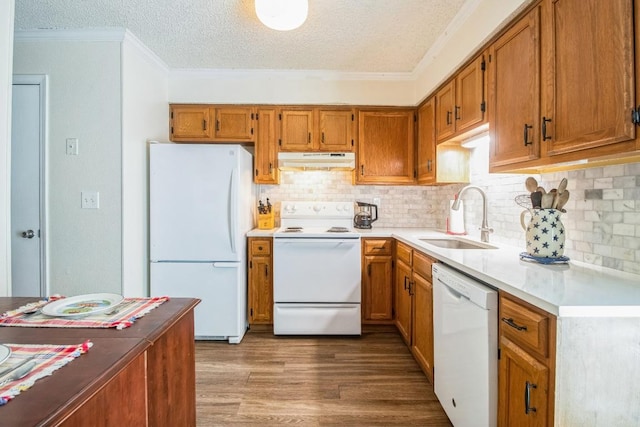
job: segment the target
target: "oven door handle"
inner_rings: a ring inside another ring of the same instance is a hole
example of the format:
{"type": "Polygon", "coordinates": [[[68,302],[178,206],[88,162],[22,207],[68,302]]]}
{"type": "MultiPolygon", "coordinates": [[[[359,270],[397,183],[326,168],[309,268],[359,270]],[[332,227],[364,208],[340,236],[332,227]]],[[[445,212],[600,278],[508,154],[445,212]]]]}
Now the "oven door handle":
{"type": "Polygon", "coordinates": [[[359,238],[342,238],[338,239],[332,238],[274,238],[274,245],[307,245],[311,244],[318,245],[318,244],[325,245],[348,244],[359,244],[359,238]]]}

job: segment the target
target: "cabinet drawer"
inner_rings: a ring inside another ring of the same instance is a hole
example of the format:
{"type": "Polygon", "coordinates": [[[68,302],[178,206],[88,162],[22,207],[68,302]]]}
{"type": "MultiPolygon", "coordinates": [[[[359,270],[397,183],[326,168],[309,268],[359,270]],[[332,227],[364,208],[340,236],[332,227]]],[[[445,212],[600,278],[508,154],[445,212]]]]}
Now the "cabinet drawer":
{"type": "Polygon", "coordinates": [[[413,255],[413,271],[418,274],[424,278],[428,280],[432,280],[432,264],[437,261],[419,252],[415,251],[413,255]]]}
{"type": "Polygon", "coordinates": [[[365,255],[391,255],[392,251],[392,239],[363,239],[363,251],[365,255]]]}
{"type": "Polygon", "coordinates": [[[259,239],[261,240],[252,240],[250,244],[250,251],[251,255],[255,256],[266,255],[271,255],[271,241],[269,240],[259,239]]]}
{"type": "Polygon", "coordinates": [[[549,315],[541,310],[523,304],[501,296],[500,303],[500,322],[501,334],[506,336],[516,343],[532,350],[544,357],[548,357],[549,329],[549,315]]]}
{"type": "Polygon", "coordinates": [[[397,242],[396,249],[396,258],[404,262],[407,266],[412,266],[412,256],[413,252],[412,248],[400,242],[397,242]]]}

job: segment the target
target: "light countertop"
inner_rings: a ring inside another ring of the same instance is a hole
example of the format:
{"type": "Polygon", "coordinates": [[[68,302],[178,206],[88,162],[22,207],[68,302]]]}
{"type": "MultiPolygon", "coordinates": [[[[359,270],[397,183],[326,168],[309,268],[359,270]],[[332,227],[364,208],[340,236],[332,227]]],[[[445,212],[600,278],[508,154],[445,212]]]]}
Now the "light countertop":
{"type": "MultiPolygon", "coordinates": [[[[407,244],[420,251],[491,286],[511,294],[560,317],[640,317],[640,276],[611,269],[573,261],[567,264],[545,265],[520,260],[519,254],[525,249],[489,242],[495,249],[471,249],[465,250],[440,248],[420,240],[424,238],[454,237],[435,230],[403,228],[374,228],[370,230],[359,230],[363,238],[372,237],[392,237],[407,244]]],[[[247,233],[247,237],[270,237],[275,230],[256,230],[247,233]]]]}

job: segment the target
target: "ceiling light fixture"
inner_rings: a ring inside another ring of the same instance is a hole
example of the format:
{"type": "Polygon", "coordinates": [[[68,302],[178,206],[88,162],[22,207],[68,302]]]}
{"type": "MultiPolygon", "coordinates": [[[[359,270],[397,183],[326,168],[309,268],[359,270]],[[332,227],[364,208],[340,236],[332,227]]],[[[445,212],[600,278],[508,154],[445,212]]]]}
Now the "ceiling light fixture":
{"type": "Polygon", "coordinates": [[[265,25],[270,28],[281,31],[286,31],[295,29],[302,25],[305,21],[308,14],[308,0],[255,0],[255,7],[256,13],[260,21],[265,25]]]}

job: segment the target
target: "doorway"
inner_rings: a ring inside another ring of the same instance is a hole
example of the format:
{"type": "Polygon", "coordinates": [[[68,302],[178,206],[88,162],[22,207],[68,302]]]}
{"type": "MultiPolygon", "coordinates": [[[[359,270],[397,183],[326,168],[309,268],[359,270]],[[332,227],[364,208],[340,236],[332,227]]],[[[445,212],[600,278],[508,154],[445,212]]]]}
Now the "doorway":
{"type": "Polygon", "coordinates": [[[11,171],[11,296],[47,296],[46,270],[47,263],[46,240],[46,157],[47,77],[43,75],[17,75],[13,77],[12,96],[11,171]]]}

